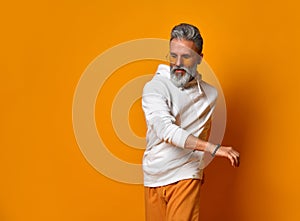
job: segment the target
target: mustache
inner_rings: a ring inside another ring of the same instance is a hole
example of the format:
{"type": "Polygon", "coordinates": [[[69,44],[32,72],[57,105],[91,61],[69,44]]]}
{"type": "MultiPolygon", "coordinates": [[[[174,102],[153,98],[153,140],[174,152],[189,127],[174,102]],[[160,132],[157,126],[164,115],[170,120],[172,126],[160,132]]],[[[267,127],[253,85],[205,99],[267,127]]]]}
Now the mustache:
{"type": "Polygon", "coordinates": [[[189,69],[183,66],[178,66],[180,67],[176,66],[172,66],[174,67],[171,67],[171,72],[175,72],[177,70],[183,70],[188,73],[189,71],[189,69]]]}

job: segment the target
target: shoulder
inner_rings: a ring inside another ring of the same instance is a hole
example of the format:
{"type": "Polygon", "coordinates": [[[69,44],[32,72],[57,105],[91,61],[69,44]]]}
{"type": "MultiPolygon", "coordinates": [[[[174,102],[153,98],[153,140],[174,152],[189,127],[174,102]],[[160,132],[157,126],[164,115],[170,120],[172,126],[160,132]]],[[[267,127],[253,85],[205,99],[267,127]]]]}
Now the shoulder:
{"type": "Polygon", "coordinates": [[[202,80],[201,83],[200,83],[204,91],[209,94],[213,95],[218,96],[218,90],[212,85],[202,80]]]}

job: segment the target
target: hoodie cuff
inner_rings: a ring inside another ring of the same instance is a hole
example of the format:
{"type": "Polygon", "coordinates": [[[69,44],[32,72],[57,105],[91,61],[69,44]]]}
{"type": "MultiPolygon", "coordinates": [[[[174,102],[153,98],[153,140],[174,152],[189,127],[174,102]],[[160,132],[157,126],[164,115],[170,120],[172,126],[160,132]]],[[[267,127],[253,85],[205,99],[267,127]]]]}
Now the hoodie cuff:
{"type": "Polygon", "coordinates": [[[186,131],[182,129],[180,129],[175,135],[174,137],[174,141],[173,141],[175,145],[181,148],[185,148],[184,147],[187,139],[189,136],[191,134],[186,131]]]}

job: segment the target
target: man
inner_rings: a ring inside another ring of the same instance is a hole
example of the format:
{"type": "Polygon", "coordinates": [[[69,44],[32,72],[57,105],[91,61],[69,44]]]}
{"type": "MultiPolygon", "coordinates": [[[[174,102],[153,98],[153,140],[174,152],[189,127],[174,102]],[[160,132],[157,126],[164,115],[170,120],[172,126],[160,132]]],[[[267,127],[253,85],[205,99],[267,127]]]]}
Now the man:
{"type": "Polygon", "coordinates": [[[208,142],[210,123],[217,97],[217,90],[201,79],[201,75],[197,71],[197,67],[201,62],[203,56],[202,51],[203,40],[198,29],[194,25],[181,24],[174,27],[171,33],[169,58],[170,66],[164,65],[159,65],[156,75],[145,86],[143,91],[142,104],[147,124],[147,147],[144,154],[143,162],[145,195],[146,221],[190,221],[199,220],[199,203],[200,189],[203,177],[201,165],[204,153],[208,153],[213,156],[227,157],[235,168],[239,165],[239,153],[232,148],[208,142]]]}

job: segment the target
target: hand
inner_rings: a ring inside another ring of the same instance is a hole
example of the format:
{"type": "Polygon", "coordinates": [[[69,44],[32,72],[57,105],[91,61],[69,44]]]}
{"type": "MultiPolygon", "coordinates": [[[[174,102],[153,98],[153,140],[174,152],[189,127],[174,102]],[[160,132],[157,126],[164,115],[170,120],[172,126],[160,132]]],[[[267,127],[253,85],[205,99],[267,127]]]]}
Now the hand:
{"type": "Polygon", "coordinates": [[[214,153],[214,156],[227,157],[225,158],[229,159],[233,167],[238,167],[240,163],[239,157],[239,153],[231,147],[221,146],[216,150],[217,146],[211,143],[208,143],[205,149],[213,155],[214,153]]]}
{"type": "Polygon", "coordinates": [[[239,154],[238,152],[231,147],[221,146],[217,151],[215,154],[215,156],[225,157],[230,160],[231,163],[233,167],[238,167],[240,163],[239,154]]]}

